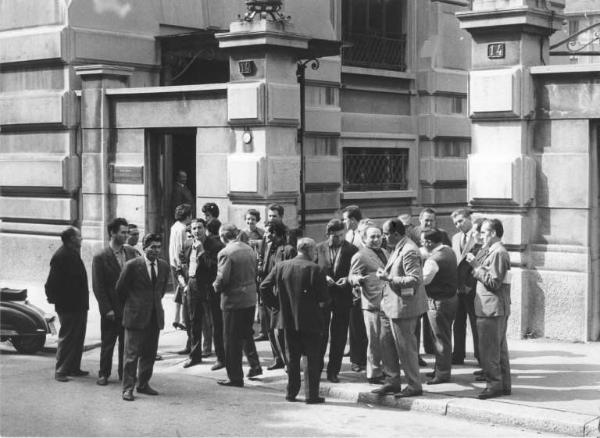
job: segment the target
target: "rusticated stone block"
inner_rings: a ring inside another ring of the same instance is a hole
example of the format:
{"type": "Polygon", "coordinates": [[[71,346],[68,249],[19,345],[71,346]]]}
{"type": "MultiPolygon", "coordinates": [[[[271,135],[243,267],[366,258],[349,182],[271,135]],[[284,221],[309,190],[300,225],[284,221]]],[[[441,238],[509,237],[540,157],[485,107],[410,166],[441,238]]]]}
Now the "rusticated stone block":
{"type": "Polygon", "coordinates": [[[46,198],[0,197],[0,209],[3,217],[14,219],[34,219],[51,220],[70,221],[76,218],[76,203],[73,199],[55,198],[46,198]]]}

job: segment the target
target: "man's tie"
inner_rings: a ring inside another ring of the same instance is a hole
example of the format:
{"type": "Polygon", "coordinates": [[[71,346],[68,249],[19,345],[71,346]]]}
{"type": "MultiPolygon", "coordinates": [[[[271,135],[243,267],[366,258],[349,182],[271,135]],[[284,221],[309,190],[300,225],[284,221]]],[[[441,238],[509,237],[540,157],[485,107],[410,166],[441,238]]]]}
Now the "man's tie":
{"type": "Polygon", "coordinates": [[[462,234],[461,247],[461,252],[463,252],[467,244],[467,234],[465,233],[462,234]]]}
{"type": "Polygon", "coordinates": [[[156,285],[157,277],[155,269],[155,263],[153,262],[151,262],[151,278],[153,286],[154,288],[156,285]]]}

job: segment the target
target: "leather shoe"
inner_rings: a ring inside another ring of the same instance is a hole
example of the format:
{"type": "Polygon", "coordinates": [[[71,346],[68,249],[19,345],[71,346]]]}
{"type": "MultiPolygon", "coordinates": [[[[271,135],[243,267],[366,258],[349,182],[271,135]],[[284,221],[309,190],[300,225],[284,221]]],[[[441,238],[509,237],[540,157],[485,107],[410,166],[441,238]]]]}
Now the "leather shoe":
{"type": "Polygon", "coordinates": [[[160,361],[164,358],[159,354],[156,354],[155,359],[155,361],[160,361]]]}
{"type": "Polygon", "coordinates": [[[315,398],[310,398],[305,400],[305,403],[308,404],[318,404],[326,402],[324,397],[317,397],[315,398]]]}
{"type": "Polygon", "coordinates": [[[75,370],[68,373],[68,376],[79,377],[89,376],[89,371],[84,371],[80,369],[76,370],[75,370]]]}
{"type": "Polygon", "coordinates": [[[481,369],[475,371],[474,370],[473,375],[484,375],[484,371],[481,369]]]}
{"type": "Polygon", "coordinates": [[[435,372],[428,372],[424,375],[427,377],[431,378],[435,377],[435,372]]]}
{"type": "Polygon", "coordinates": [[[419,355],[418,360],[420,368],[421,367],[425,367],[427,366],[427,362],[419,355]]]}
{"type": "Polygon", "coordinates": [[[184,331],[186,330],[186,326],[178,322],[174,322],[173,325],[173,326],[175,329],[184,330],[184,331]]]}
{"type": "Polygon", "coordinates": [[[148,385],[147,385],[140,387],[139,385],[137,388],[137,392],[143,394],[155,396],[159,394],[158,391],[155,390],[148,385]]]}
{"type": "Polygon", "coordinates": [[[189,359],[183,364],[183,368],[188,368],[202,363],[202,360],[197,360],[189,359]]]}
{"type": "Polygon", "coordinates": [[[179,351],[176,353],[179,355],[186,355],[190,354],[190,349],[184,349],[179,351]]]}
{"type": "Polygon", "coordinates": [[[421,396],[424,392],[421,390],[416,390],[408,388],[405,388],[405,389],[395,395],[395,398],[404,398],[417,396],[421,396]]]}
{"type": "Polygon", "coordinates": [[[379,395],[390,395],[400,393],[401,389],[400,387],[392,384],[384,384],[384,385],[371,391],[371,393],[379,395]]]}
{"type": "Polygon", "coordinates": [[[352,363],[351,366],[351,370],[355,372],[360,372],[364,370],[365,368],[365,367],[359,364],[352,363]]]}
{"type": "Polygon", "coordinates": [[[132,390],[127,390],[129,391],[124,391],[122,394],[122,399],[126,401],[134,401],[134,398],[132,390]]]}
{"type": "Polygon", "coordinates": [[[225,366],[222,362],[218,361],[211,367],[211,371],[214,371],[219,370],[223,368],[225,368],[225,366]]]}
{"type": "Polygon", "coordinates": [[[212,356],[212,352],[210,351],[205,351],[207,352],[202,352],[201,356],[202,358],[206,358],[212,356]]]}
{"type": "Polygon", "coordinates": [[[487,380],[487,379],[485,375],[478,375],[475,377],[475,381],[482,382],[488,381],[487,380]]]}
{"type": "Polygon", "coordinates": [[[267,370],[271,371],[272,370],[281,369],[285,367],[285,365],[283,362],[277,361],[271,365],[267,367],[267,370]]]}
{"type": "Polygon", "coordinates": [[[449,379],[443,379],[436,377],[435,377],[425,383],[427,383],[427,385],[435,385],[445,383],[447,383],[451,380],[449,379]]]}
{"type": "Polygon", "coordinates": [[[507,396],[511,395],[511,389],[503,389],[502,393],[507,396]]]}
{"type": "Polygon", "coordinates": [[[61,374],[57,374],[56,376],[55,374],[55,380],[61,382],[67,382],[71,380],[65,375],[61,374]]]}
{"type": "Polygon", "coordinates": [[[369,384],[383,384],[385,380],[385,377],[383,376],[378,376],[380,377],[376,377],[368,378],[367,380],[369,384]]]}
{"type": "Polygon", "coordinates": [[[96,384],[100,386],[104,386],[108,385],[108,378],[105,376],[101,376],[97,379],[96,384]]]}
{"type": "Polygon", "coordinates": [[[223,380],[218,380],[217,383],[222,386],[235,387],[243,387],[244,385],[243,381],[239,381],[223,380]]]}
{"type": "Polygon", "coordinates": [[[250,368],[246,376],[248,378],[253,378],[255,377],[263,374],[262,368],[260,367],[256,367],[258,368],[250,368]]]}
{"type": "Polygon", "coordinates": [[[327,380],[330,382],[335,383],[339,383],[340,381],[337,375],[332,374],[328,374],[330,375],[327,375],[327,380]]]}
{"type": "Polygon", "coordinates": [[[485,388],[481,393],[479,393],[477,397],[482,400],[498,397],[502,395],[503,395],[503,391],[492,391],[487,389],[489,388],[485,388]]]}
{"type": "Polygon", "coordinates": [[[268,340],[268,336],[263,334],[259,334],[258,336],[254,337],[254,341],[257,342],[266,341],[268,340]]]}
{"type": "Polygon", "coordinates": [[[296,402],[298,401],[296,397],[297,396],[294,396],[286,395],[285,400],[289,402],[296,402]]]}

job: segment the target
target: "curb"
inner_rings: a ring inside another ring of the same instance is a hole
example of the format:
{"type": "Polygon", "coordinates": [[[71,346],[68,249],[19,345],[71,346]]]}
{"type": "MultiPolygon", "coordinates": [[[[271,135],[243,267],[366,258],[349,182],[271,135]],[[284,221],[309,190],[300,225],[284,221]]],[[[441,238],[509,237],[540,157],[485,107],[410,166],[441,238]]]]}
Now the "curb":
{"type": "MultiPolygon", "coordinates": [[[[101,341],[94,341],[96,342],[92,342],[84,344],[84,347],[83,351],[86,352],[93,349],[97,348],[101,346],[101,341]]],[[[43,351],[49,353],[56,353],[57,349],[57,347],[56,343],[53,343],[49,345],[45,345],[42,350],[43,351]]]]}
{"type": "Polygon", "coordinates": [[[380,396],[367,392],[357,392],[345,388],[326,386],[321,386],[322,395],[353,402],[360,404],[373,405],[396,409],[421,412],[454,417],[460,419],[481,422],[489,422],[508,426],[525,428],[537,431],[573,436],[597,436],[600,431],[600,417],[545,408],[538,408],[499,401],[480,400],[469,398],[454,397],[424,392],[424,396],[407,399],[396,399],[392,396],[380,396]]]}

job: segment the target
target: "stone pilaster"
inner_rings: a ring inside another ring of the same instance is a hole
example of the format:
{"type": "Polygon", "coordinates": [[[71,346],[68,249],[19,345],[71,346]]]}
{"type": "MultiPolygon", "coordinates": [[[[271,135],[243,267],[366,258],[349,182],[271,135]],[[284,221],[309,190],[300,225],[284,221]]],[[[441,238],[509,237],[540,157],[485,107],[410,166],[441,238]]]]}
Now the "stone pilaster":
{"type": "Polygon", "coordinates": [[[529,68],[533,66],[549,62],[548,37],[561,26],[563,1],[505,0],[474,0],[471,11],[456,13],[462,27],[472,35],[472,65],[469,75],[469,107],[472,124],[472,152],[468,160],[468,198],[475,211],[483,216],[499,218],[504,223],[505,234],[503,240],[510,251],[513,266],[512,285],[513,315],[510,320],[509,332],[513,336],[527,336],[530,326],[528,319],[528,253],[535,225],[533,210],[536,200],[536,164],[532,152],[534,101],[534,92],[529,68]]]}
{"type": "Polygon", "coordinates": [[[81,154],[82,176],[81,200],[82,210],[82,233],[87,240],[103,241],[107,239],[105,225],[110,220],[109,203],[109,183],[108,166],[110,150],[110,136],[111,130],[108,100],[105,91],[109,88],[118,88],[127,86],[128,77],[134,72],[132,68],[109,65],[86,65],[75,67],[75,73],[82,78],[81,112],[81,135],[82,147],[81,154]]]}

